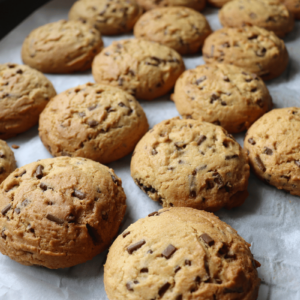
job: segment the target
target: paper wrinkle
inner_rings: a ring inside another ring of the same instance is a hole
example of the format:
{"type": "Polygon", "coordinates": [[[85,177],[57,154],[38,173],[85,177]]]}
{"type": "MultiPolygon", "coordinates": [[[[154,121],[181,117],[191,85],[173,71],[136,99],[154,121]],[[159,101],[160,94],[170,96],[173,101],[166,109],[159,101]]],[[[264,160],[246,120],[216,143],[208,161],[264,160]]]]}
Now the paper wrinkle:
{"type": "MultiPolygon", "coordinates": [[[[255,258],[263,265],[257,270],[262,281],[258,300],[300,300],[300,198],[291,195],[263,183],[252,174],[249,181],[249,196],[244,205],[230,211],[223,209],[216,213],[222,220],[233,226],[246,241],[252,244],[251,249],[255,258]]],[[[90,261],[68,269],[56,270],[49,270],[45,268],[23,266],[0,254],[0,300],[34,300],[38,299],[55,300],[107,299],[103,283],[103,266],[105,262],[107,250],[90,261]]],[[[54,0],[33,14],[0,42],[0,63],[12,62],[17,63],[22,63],[20,53],[22,43],[25,38],[33,29],[44,24],[67,18],[68,11],[75,0],[54,0]]],[[[294,31],[287,36],[285,40],[291,58],[287,69],[282,76],[266,83],[273,98],[275,108],[294,106],[300,106],[300,22],[296,22],[294,31]]],[[[130,163],[131,155],[109,165],[122,180],[127,199],[128,208],[120,229],[120,233],[138,219],[146,216],[150,213],[161,208],[138,188],[130,176],[130,163]]],[[[14,151],[19,167],[36,160],[52,157],[39,140],[37,126],[15,138],[8,140],[9,145],[16,144],[21,148],[14,151]]],[[[151,127],[163,120],[178,116],[174,103],[168,99],[170,94],[153,101],[140,101],[146,113],[151,127]]],[[[94,82],[91,71],[78,74],[64,75],[46,75],[53,83],[58,93],[89,81],[94,82]]],[[[213,30],[221,28],[217,15],[217,9],[207,8],[204,12],[213,30]]],[[[204,63],[201,55],[184,57],[186,68],[191,68],[204,63]]],[[[102,37],[106,47],[114,40],[132,37],[132,34],[113,37],[102,37]]],[[[243,145],[244,133],[235,135],[239,143],[243,145]]]]}

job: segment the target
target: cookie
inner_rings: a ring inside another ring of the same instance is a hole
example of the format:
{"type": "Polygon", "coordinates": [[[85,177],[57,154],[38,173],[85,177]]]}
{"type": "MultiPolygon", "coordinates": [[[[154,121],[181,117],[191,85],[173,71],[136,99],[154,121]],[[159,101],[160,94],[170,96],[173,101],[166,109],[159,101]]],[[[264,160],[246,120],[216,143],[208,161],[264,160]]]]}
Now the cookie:
{"type": "Polygon", "coordinates": [[[150,10],[159,7],[181,6],[188,7],[192,8],[198,11],[204,10],[205,6],[205,0],[137,0],[137,3],[145,10],[150,10]]]}
{"type": "Polygon", "coordinates": [[[228,209],[242,205],[248,195],[247,188],[250,168],[245,153],[238,143],[222,127],[196,120],[182,120],[177,117],[157,124],[140,140],[135,149],[131,162],[131,175],[135,182],[152,200],[157,201],[164,207],[191,207],[211,211],[215,211],[223,207],[228,209]]]}
{"type": "Polygon", "coordinates": [[[16,167],[16,163],[13,151],[10,148],[5,141],[1,140],[0,141],[0,184],[8,177],[10,173],[14,171],[16,167]]]}
{"type": "Polygon", "coordinates": [[[98,84],[88,83],[68,90],[56,96],[47,106],[41,115],[39,125],[39,134],[42,141],[45,146],[53,156],[62,156],[85,157],[103,163],[109,163],[127,155],[134,150],[135,145],[148,130],[148,124],[146,116],[141,106],[133,96],[126,92],[118,88],[98,84]]]}
{"type": "Polygon", "coordinates": [[[203,45],[205,39],[212,31],[205,17],[200,13],[190,8],[184,7],[169,7],[165,8],[158,8],[148,11],[139,19],[134,28],[134,33],[135,37],[160,43],[174,49],[181,54],[193,54],[199,52],[200,47],[203,45]]]}
{"type": "Polygon", "coordinates": [[[47,24],[32,31],[25,40],[22,47],[22,58],[24,63],[44,73],[72,73],[78,71],[84,71],[90,68],[95,55],[99,53],[103,47],[103,43],[99,32],[89,25],[85,24],[80,21],[68,21],[62,20],[57,22],[47,24]]]}
{"type": "Polygon", "coordinates": [[[262,80],[255,74],[246,72],[241,68],[227,64],[212,64],[208,65],[202,65],[184,72],[177,81],[175,86],[174,93],[171,97],[174,102],[179,113],[185,118],[190,118],[208,122],[220,125],[226,129],[229,133],[237,133],[248,129],[250,125],[265,113],[271,109],[272,105],[272,99],[266,86],[262,80]]]}
{"type": "Polygon", "coordinates": [[[286,69],[289,58],[287,50],[283,41],[277,37],[274,33],[255,26],[245,26],[238,28],[223,28],[214,32],[206,39],[202,50],[204,59],[206,63],[219,62],[235,65],[242,68],[247,72],[254,73],[261,77],[264,80],[272,79],[279,76],[286,69]]]}
{"type": "Polygon", "coordinates": [[[225,27],[240,27],[246,25],[255,25],[266,29],[273,32],[280,37],[284,37],[288,32],[292,31],[294,24],[294,19],[293,15],[289,12],[285,5],[280,2],[280,0],[234,0],[227,3],[219,12],[219,17],[221,24],[225,27]]]}
{"type": "Polygon", "coordinates": [[[294,195],[300,196],[300,186],[299,182],[300,172],[300,111],[298,107],[287,107],[289,108],[276,109],[269,112],[262,117],[251,126],[246,135],[244,142],[244,147],[248,154],[251,167],[258,178],[269,184],[274,186],[279,189],[282,189],[294,195]]]}
{"type": "Polygon", "coordinates": [[[27,66],[9,63],[7,64],[0,64],[0,139],[7,139],[25,131],[37,124],[39,115],[42,111],[50,99],[56,95],[55,89],[49,80],[41,73],[27,66]]]}
{"type": "Polygon", "coordinates": [[[82,158],[59,157],[59,158],[46,159],[26,165],[14,171],[0,186],[0,205],[1,209],[0,220],[1,235],[0,240],[0,249],[1,253],[24,265],[38,265],[53,269],[70,267],[89,260],[107,248],[116,234],[125,213],[126,207],[125,201],[126,197],[121,185],[121,181],[115,174],[113,170],[93,161],[82,158]]]}
{"type": "Polygon", "coordinates": [[[120,1],[118,0],[81,0],[74,3],[69,13],[69,20],[79,20],[85,23],[88,23],[98,30],[104,35],[113,35],[120,34],[131,31],[134,25],[143,12],[142,8],[138,6],[135,0],[120,1]]]}
{"type": "Polygon", "coordinates": [[[231,0],[207,0],[207,2],[210,6],[214,6],[215,7],[220,8],[230,1],[233,1],[231,0]]]}
{"type": "Polygon", "coordinates": [[[134,300],[155,299],[171,299],[180,300],[184,299],[253,300],[257,299],[260,282],[257,271],[260,263],[254,259],[250,249],[251,244],[247,243],[234,229],[213,214],[204,211],[200,211],[190,208],[170,208],[155,212],[131,225],[115,240],[110,249],[104,269],[104,279],[105,289],[110,300],[130,299],[134,300]]]}
{"type": "Polygon", "coordinates": [[[288,10],[292,12],[295,18],[299,20],[300,18],[300,0],[284,0],[281,2],[283,2],[288,9],[288,10]]]}
{"type": "Polygon", "coordinates": [[[152,100],[165,94],[173,87],[177,79],[185,69],[184,63],[180,55],[174,50],[154,42],[136,39],[129,39],[114,42],[108,47],[102,50],[102,52],[96,56],[92,66],[92,71],[95,81],[102,84],[106,84],[118,87],[130,93],[139,99],[152,100]]]}

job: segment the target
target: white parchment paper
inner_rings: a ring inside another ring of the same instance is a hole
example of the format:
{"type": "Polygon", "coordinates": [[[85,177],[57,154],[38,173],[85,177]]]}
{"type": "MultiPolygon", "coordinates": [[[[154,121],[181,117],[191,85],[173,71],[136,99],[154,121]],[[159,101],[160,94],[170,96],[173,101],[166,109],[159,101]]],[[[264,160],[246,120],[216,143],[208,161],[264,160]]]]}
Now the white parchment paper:
{"type": "MultiPolygon", "coordinates": [[[[250,195],[243,206],[230,211],[223,209],[215,213],[223,220],[235,228],[243,238],[252,245],[251,249],[256,259],[260,261],[262,265],[258,270],[262,283],[259,294],[259,300],[300,300],[300,199],[263,183],[251,174],[248,188],[250,195]]],[[[56,300],[107,299],[103,283],[103,266],[107,252],[106,250],[91,261],[68,269],[54,270],[38,267],[29,267],[23,266],[0,254],[0,300],[34,300],[38,299],[47,300],[56,300]]],[[[67,18],[68,11],[75,0],[56,0],[49,3],[37,11],[22,23],[0,42],[0,63],[12,62],[17,63],[22,63],[20,55],[21,46],[24,39],[33,29],[44,24],[67,18]]],[[[278,78],[267,83],[274,101],[275,107],[300,106],[300,22],[296,22],[295,30],[284,39],[290,55],[290,62],[286,71],[278,78]]],[[[137,187],[130,176],[130,155],[110,165],[122,180],[127,199],[128,208],[120,232],[133,222],[160,208],[158,204],[154,202],[137,187]]],[[[39,139],[37,126],[15,138],[8,140],[9,145],[16,144],[21,147],[14,151],[19,167],[39,159],[51,157],[39,139]]],[[[178,115],[174,103],[170,101],[168,96],[150,102],[140,101],[146,113],[151,127],[164,120],[178,115]]],[[[94,81],[90,71],[84,73],[69,75],[47,75],[54,85],[58,93],[75,86],[90,81],[94,81]]],[[[217,15],[217,9],[207,8],[204,12],[214,30],[221,28],[217,15]]],[[[201,55],[185,57],[186,68],[191,68],[204,63],[201,55]]],[[[130,37],[133,35],[124,35],[111,38],[107,36],[103,38],[106,47],[114,40],[130,37]]],[[[241,144],[245,134],[240,134],[235,136],[241,144]]]]}

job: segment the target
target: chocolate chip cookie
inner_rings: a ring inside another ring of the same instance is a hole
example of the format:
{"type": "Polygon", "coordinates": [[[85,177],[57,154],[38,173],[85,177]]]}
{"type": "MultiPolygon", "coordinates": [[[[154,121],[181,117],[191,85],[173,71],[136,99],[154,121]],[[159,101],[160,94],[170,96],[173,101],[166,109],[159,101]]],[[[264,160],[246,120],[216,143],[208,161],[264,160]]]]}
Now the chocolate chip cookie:
{"type": "Polygon", "coordinates": [[[148,11],[139,19],[134,28],[134,33],[135,37],[160,43],[174,49],[181,54],[192,54],[197,53],[202,46],[206,37],[212,32],[210,27],[205,17],[200,13],[190,8],[182,7],[169,7],[165,8],[158,8],[148,11]]]}
{"type": "Polygon", "coordinates": [[[300,196],[300,186],[299,182],[300,172],[300,111],[299,107],[288,107],[290,108],[275,109],[266,114],[253,124],[248,131],[244,141],[244,147],[248,154],[250,163],[253,171],[260,179],[267,183],[292,194],[300,196]]]}
{"type": "Polygon", "coordinates": [[[109,163],[127,155],[132,152],[136,144],[149,128],[146,116],[141,106],[133,96],[126,92],[118,88],[104,85],[88,83],[68,90],[56,96],[47,106],[41,115],[39,125],[39,132],[41,140],[45,146],[53,156],[64,156],[85,157],[103,163],[109,163]]]}
{"type": "Polygon", "coordinates": [[[300,18],[300,0],[282,0],[282,1],[288,9],[288,10],[292,12],[295,18],[299,20],[300,18]]]}
{"type": "Polygon", "coordinates": [[[145,10],[150,10],[159,7],[181,6],[188,7],[192,8],[198,11],[204,10],[205,6],[205,0],[137,0],[137,3],[145,10]]]}
{"type": "Polygon", "coordinates": [[[135,0],[120,1],[118,0],[81,0],[74,3],[69,13],[69,20],[79,20],[84,23],[88,23],[98,30],[104,35],[111,35],[120,34],[131,31],[135,23],[141,15],[143,10],[136,2],[135,0]]]}
{"type": "Polygon", "coordinates": [[[7,178],[10,173],[14,171],[16,167],[16,163],[13,151],[10,148],[5,141],[1,140],[0,141],[0,185],[2,181],[7,178]]]}
{"type": "Polygon", "coordinates": [[[238,28],[223,28],[214,32],[205,40],[203,48],[203,58],[208,63],[217,62],[231,64],[241,67],[247,72],[254,73],[261,77],[264,80],[272,79],[279,76],[284,71],[287,66],[289,57],[284,42],[280,39],[272,32],[266,30],[255,26],[246,26],[238,28]]]}
{"type": "Polygon", "coordinates": [[[180,55],[174,50],[154,42],[136,39],[130,39],[113,42],[109,47],[104,49],[98,54],[93,62],[92,71],[95,81],[102,84],[106,84],[118,87],[130,93],[139,99],[152,100],[165,94],[173,87],[177,79],[185,69],[184,63],[180,55]]]}
{"type": "Polygon", "coordinates": [[[107,248],[116,234],[125,213],[126,207],[125,201],[126,197],[122,188],[121,182],[112,169],[87,159],[79,158],[60,157],[58,158],[46,159],[26,165],[14,171],[0,186],[0,227],[1,231],[0,244],[1,253],[24,265],[38,265],[53,269],[70,267],[89,260],[107,248]]]}
{"type": "Polygon", "coordinates": [[[131,165],[131,175],[135,182],[152,200],[157,201],[164,207],[176,206],[189,207],[211,211],[215,211],[223,207],[228,209],[242,205],[248,195],[247,189],[249,174],[248,160],[242,148],[222,127],[196,120],[182,120],[178,118],[174,118],[162,122],[154,126],[138,143],[133,154],[131,165]]]}
{"type": "Polygon", "coordinates": [[[25,131],[37,124],[39,115],[42,111],[50,99],[56,95],[55,89],[49,80],[41,73],[27,66],[10,63],[5,64],[0,64],[0,139],[7,139],[25,131]]]}
{"type": "Polygon", "coordinates": [[[33,30],[25,40],[22,47],[22,58],[24,63],[44,73],[72,73],[78,71],[84,71],[90,68],[95,55],[99,53],[103,47],[103,43],[99,31],[98,31],[90,25],[84,24],[80,21],[69,21],[61,20],[61,21],[50,23],[33,30]]]}
{"type": "Polygon", "coordinates": [[[171,299],[180,300],[184,299],[253,300],[257,299],[260,282],[256,268],[260,267],[260,263],[254,259],[250,249],[250,245],[231,227],[213,214],[204,211],[200,211],[190,208],[170,208],[155,212],[131,225],[115,240],[110,249],[104,269],[104,279],[105,289],[110,300],[132,299],[136,300],[149,299],[171,299]]]}
{"type": "Polygon", "coordinates": [[[221,24],[225,27],[240,27],[246,25],[255,25],[266,29],[273,32],[280,37],[284,37],[288,32],[292,31],[294,24],[294,19],[293,14],[289,12],[285,5],[280,2],[280,0],[234,0],[227,3],[219,12],[219,17],[221,24]]]}
{"type": "Polygon", "coordinates": [[[208,65],[202,65],[184,72],[177,81],[175,86],[174,93],[171,97],[174,102],[179,113],[185,118],[190,118],[208,122],[220,125],[230,132],[235,133],[243,131],[249,128],[251,124],[269,110],[272,106],[272,99],[266,86],[262,80],[255,74],[246,72],[241,68],[227,64],[210,64],[208,65]]]}

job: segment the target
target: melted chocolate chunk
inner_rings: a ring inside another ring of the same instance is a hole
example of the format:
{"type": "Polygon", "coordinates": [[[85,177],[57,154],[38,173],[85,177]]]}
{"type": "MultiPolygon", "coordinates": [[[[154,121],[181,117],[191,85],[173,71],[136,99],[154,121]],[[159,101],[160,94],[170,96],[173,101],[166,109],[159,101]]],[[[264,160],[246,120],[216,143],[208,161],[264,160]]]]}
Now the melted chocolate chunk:
{"type": "Polygon", "coordinates": [[[266,51],[266,48],[261,48],[263,49],[260,49],[256,51],[256,55],[259,57],[264,57],[266,53],[267,49],[266,51]]]}
{"type": "Polygon", "coordinates": [[[0,151],[0,158],[4,158],[5,157],[4,153],[0,151]]]}
{"type": "Polygon", "coordinates": [[[225,82],[230,82],[230,80],[228,76],[224,76],[223,79],[225,82]]]}
{"type": "Polygon", "coordinates": [[[147,267],[143,268],[140,270],[140,273],[148,273],[148,271],[149,271],[147,267]]]}
{"type": "Polygon", "coordinates": [[[102,243],[103,243],[103,241],[97,230],[87,223],[86,226],[88,233],[90,236],[92,240],[94,245],[98,245],[102,243]]]}
{"type": "Polygon", "coordinates": [[[158,153],[156,149],[152,149],[152,153],[151,151],[152,155],[156,155],[158,153]]]}
{"type": "Polygon", "coordinates": [[[214,241],[208,234],[204,233],[205,234],[200,235],[200,238],[209,246],[215,245],[214,244],[215,242],[214,241]]]}
{"type": "Polygon", "coordinates": [[[95,104],[89,107],[88,108],[89,111],[91,111],[97,108],[97,104],[95,104]]]}
{"type": "Polygon", "coordinates": [[[220,98],[218,94],[214,92],[211,96],[210,101],[210,103],[212,103],[220,98]]]}
{"type": "Polygon", "coordinates": [[[148,213],[148,217],[159,215],[160,214],[156,211],[154,212],[153,212],[149,214],[148,213]]]}
{"type": "Polygon", "coordinates": [[[266,170],[266,169],[262,161],[259,156],[256,156],[255,159],[255,161],[259,169],[263,172],[267,171],[266,170]]]}
{"type": "Polygon", "coordinates": [[[95,120],[90,120],[89,119],[88,124],[90,127],[94,127],[100,124],[95,120]]]}
{"type": "Polygon", "coordinates": [[[132,288],[132,284],[133,283],[129,282],[127,283],[126,284],[126,288],[130,291],[134,291],[133,286],[132,288]]]}
{"type": "Polygon", "coordinates": [[[240,157],[236,154],[235,155],[231,155],[225,156],[225,160],[229,160],[240,157]]]}
{"type": "Polygon", "coordinates": [[[2,165],[0,168],[0,174],[3,174],[5,171],[5,169],[2,165]]]}
{"type": "Polygon", "coordinates": [[[272,155],[273,154],[273,150],[267,147],[264,147],[264,152],[263,153],[268,155],[272,155]]]}
{"type": "Polygon", "coordinates": [[[197,79],[195,83],[198,85],[207,79],[207,77],[205,76],[201,76],[201,77],[197,79]]]}
{"type": "Polygon", "coordinates": [[[204,135],[200,135],[200,136],[197,140],[196,142],[199,147],[204,141],[205,141],[207,137],[204,135]]]}
{"type": "Polygon", "coordinates": [[[123,239],[124,238],[131,233],[129,232],[131,231],[126,231],[128,232],[124,232],[122,235],[123,239]]]}
{"type": "Polygon", "coordinates": [[[2,230],[1,235],[1,237],[5,240],[7,236],[6,236],[4,232],[6,231],[4,230],[2,230]]]}
{"type": "Polygon", "coordinates": [[[185,260],[185,265],[187,266],[191,266],[192,262],[189,260],[185,260]]]}
{"type": "Polygon", "coordinates": [[[36,176],[39,180],[40,179],[45,175],[43,175],[43,171],[44,167],[42,165],[38,165],[36,169],[36,176]]]}
{"type": "Polygon", "coordinates": [[[161,286],[158,292],[159,296],[162,297],[169,288],[171,285],[169,282],[167,282],[162,286],[161,286]]]}
{"type": "Polygon", "coordinates": [[[135,251],[142,247],[145,243],[146,245],[146,241],[144,239],[142,240],[141,240],[127,247],[127,250],[129,254],[131,254],[135,251]]]}
{"type": "Polygon", "coordinates": [[[181,294],[179,295],[174,299],[177,300],[182,300],[182,295],[181,294]]]}
{"type": "Polygon", "coordinates": [[[51,214],[47,213],[46,218],[50,221],[54,222],[58,224],[63,224],[64,222],[65,221],[51,214]]]}
{"type": "Polygon", "coordinates": [[[169,244],[162,253],[162,256],[166,258],[167,259],[169,259],[172,255],[177,249],[171,244],[169,244]]]}
{"type": "Polygon", "coordinates": [[[120,181],[113,175],[111,175],[113,182],[118,186],[120,186],[120,181]]]}
{"type": "Polygon", "coordinates": [[[86,195],[86,193],[80,191],[75,189],[73,193],[72,194],[73,197],[76,197],[80,199],[81,200],[85,199],[86,195]]]}
{"type": "Polygon", "coordinates": [[[248,143],[252,144],[250,145],[255,145],[256,143],[254,139],[253,138],[249,138],[248,141],[248,143]]]}
{"type": "Polygon", "coordinates": [[[1,211],[2,215],[5,216],[7,212],[11,209],[12,205],[10,204],[6,205],[1,211]]]}

